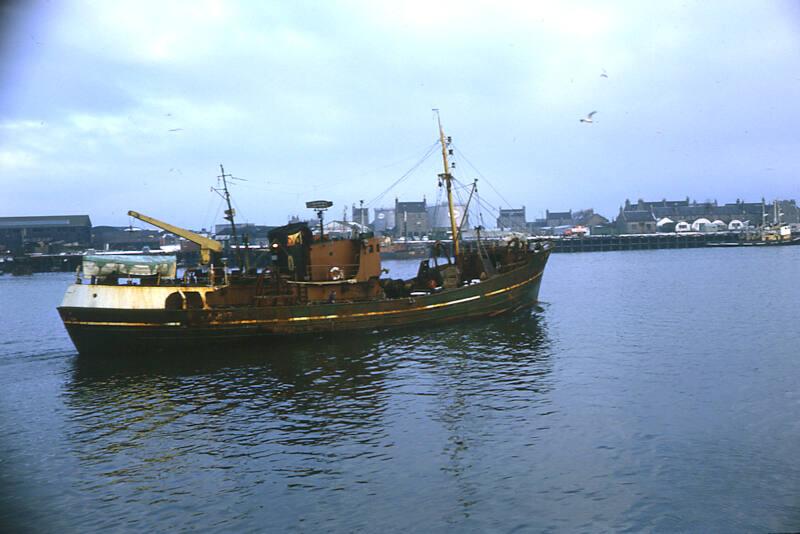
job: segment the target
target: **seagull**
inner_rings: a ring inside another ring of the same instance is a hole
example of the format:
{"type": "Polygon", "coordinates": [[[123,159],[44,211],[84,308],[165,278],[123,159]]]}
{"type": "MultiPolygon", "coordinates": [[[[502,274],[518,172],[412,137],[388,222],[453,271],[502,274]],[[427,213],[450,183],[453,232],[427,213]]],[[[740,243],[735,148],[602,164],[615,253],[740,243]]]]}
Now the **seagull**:
{"type": "Polygon", "coordinates": [[[580,122],[587,123],[593,123],[593,115],[597,113],[597,111],[593,111],[588,114],[586,118],[584,118],[580,119],[580,122]]]}

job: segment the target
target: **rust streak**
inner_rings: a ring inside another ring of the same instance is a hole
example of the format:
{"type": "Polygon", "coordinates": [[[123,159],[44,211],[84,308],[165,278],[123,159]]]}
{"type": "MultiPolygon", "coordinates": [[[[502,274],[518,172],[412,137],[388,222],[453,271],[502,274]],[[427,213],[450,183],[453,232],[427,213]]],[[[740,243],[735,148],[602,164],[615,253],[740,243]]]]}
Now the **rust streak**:
{"type": "Polygon", "coordinates": [[[181,323],[177,322],[157,323],[131,322],[115,322],[93,321],[85,321],[63,320],[64,324],[70,325],[93,326],[115,326],[148,327],[171,326],[180,326],[181,323]]]}
{"type": "MultiPolygon", "coordinates": [[[[310,321],[367,317],[390,315],[434,309],[462,303],[507,292],[532,282],[541,276],[541,272],[528,279],[513,285],[481,295],[477,295],[447,302],[426,305],[408,309],[366,312],[355,313],[346,315],[333,314],[327,315],[292,317],[284,319],[258,319],[231,321],[210,321],[206,324],[215,326],[264,324],[275,323],[286,323],[300,321],[310,321]]],[[[74,325],[97,326],[149,327],[168,326],[181,326],[180,322],[157,323],[113,322],[82,321],[64,321],[65,324],[74,325]]]]}

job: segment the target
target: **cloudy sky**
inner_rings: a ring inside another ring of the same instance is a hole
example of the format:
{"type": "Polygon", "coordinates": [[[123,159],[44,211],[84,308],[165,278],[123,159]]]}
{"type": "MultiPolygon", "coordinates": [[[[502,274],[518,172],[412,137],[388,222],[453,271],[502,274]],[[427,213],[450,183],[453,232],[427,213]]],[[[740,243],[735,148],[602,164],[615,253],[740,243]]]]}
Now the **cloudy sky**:
{"type": "Polygon", "coordinates": [[[800,1],[533,2],[405,1],[280,2],[140,1],[5,3],[0,14],[0,216],[89,213],[94,224],[127,225],[129,208],[196,229],[220,221],[220,198],[212,193],[221,164],[241,180],[232,190],[241,221],[281,225],[290,214],[310,215],[303,202],[321,197],[335,202],[334,213],[362,199],[371,207],[392,206],[394,198],[435,201],[441,162],[434,153],[388,193],[387,188],[414,167],[437,139],[436,107],[456,148],[456,178],[467,183],[478,177],[480,197],[490,206],[526,206],[529,220],[549,210],[593,208],[611,217],[625,199],[690,198],[721,201],[800,198],[800,1]],[[597,109],[593,125],[578,120],[597,109]]]}

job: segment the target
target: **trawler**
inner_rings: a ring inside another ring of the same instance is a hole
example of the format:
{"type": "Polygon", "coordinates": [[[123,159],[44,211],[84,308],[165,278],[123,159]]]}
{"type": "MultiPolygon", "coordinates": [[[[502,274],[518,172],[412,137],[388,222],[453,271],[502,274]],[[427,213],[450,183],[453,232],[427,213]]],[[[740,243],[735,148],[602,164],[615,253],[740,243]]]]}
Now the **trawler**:
{"type": "MultiPolygon", "coordinates": [[[[117,354],[121,352],[174,351],[237,344],[260,345],[277,336],[305,336],[354,331],[372,331],[403,327],[420,327],[497,315],[532,306],[537,302],[542,277],[552,246],[549,242],[526,242],[517,238],[491,245],[480,238],[470,243],[462,242],[453,207],[452,177],[448,160],[448,140],[439,121],[439,133],[444,171],[438,178],[446,188],[452,236],[452,253],[439,254],[445,246],[433,246],[434,254],[420,262],[416,276],[407,280],[385,277],[381,264],[381,239],[365,232],[344,240],[324,235],[323,212],[333,204],[327,201],[309,201],[306,206],[317,211],[320,227],[316,235],[307,223],[293,223],[269,232],[271,264],[263,269],[229,269],[223,259],[224,248],[220,242],[131,210],[130,215],[195,243],[200,247],[200,266],[178,274],[175,257],[139,256],[86,256],[75,283],[68,288],[58,312],[79,353],[117,354]]],[[[229,201],[225,217],[233,223],[234,212],[229,201]]],[[[226,201],[230,198],[222,169],[226,201]]]]}

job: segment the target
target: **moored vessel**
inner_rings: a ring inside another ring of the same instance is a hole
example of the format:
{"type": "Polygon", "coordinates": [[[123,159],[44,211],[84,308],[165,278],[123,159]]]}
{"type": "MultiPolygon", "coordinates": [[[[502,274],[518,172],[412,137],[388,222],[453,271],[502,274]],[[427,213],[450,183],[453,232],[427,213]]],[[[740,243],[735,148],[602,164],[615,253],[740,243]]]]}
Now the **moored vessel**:
{"type": "MultiPolygon", "coordinates": [[[[323,212],[333,204],[326,201],[311,201],[306,206],[317,211],[320,223],[318,236],[307,223],[293,223],[270,231],[271,265],[260,270],[248,269],[240,257],[238,268],[231,269],[224,263],[222,243],[136,212],[129,214],[200,245],[202,265],[177,277],[173,257],[147,261],[141,258],[85,258],[83,271],[68,289],[58,312],[79,353],[108,353],[177,350],[236,344],[257,344],[278,336],[317,335],[326,333],[418,327],[501,314],[536,304],[541,280],[552,246],[549,242],[528,242],[516,238],[504,244],[483,242],[477,228],[477,239],[467,244],[461,242],[460,227],[453,213],[452,178],[448,161],[448,141],[439,122],[439,130],[444,172],[438,177],[447,190],[452,236],[452,254],[442,246],[435,246],[432,256],[421,261],[415,277],[404,280],[385,277],[381,264],[382,239],[365,232],[346,239],[335,239],[324,236],[323,212]]],[[[233,225],[233,211],[229,206],[226,216],[233,225]]],[[[226,184],[224,197],[229,200],[226,184]]]]}

